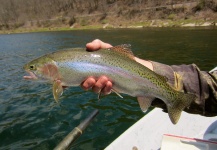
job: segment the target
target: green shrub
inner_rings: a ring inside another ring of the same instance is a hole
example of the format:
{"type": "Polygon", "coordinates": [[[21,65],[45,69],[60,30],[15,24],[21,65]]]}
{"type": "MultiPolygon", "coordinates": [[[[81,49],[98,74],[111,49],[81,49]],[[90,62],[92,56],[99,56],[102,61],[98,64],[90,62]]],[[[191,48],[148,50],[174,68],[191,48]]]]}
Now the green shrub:
{"type": "Polygon", "coordinates": [[[173,20],[176,18],[176,14],[170,14],[168,17],[168,19],[173,20]]]}
{"type": "Polygon", "coordinates": [[[88,25],[88,21],[86,19],[82,19],[80,22],[81,27],[82,26],[84,26],[88,25]]]}
{"type": "Polygon", "coordinates": [[[108,22],[108,20],[104,19],[102,20],[101,21],[102,24],[107,24],[108,22]]]}
{"type": "Polygon", "coordinates": [[[71,16],[68,22],[69,26],[72,26],[76,21],[75,17],[73,16],[72,18],[71,16]]]}

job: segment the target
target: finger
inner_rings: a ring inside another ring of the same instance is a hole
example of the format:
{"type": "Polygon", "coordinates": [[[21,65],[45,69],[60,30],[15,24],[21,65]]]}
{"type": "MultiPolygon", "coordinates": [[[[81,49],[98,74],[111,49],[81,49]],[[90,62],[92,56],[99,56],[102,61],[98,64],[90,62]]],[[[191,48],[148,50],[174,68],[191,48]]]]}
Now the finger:
{"type": "Polygon", "coordinates": [[[105,86],[102,90],[101,92],[105,95],[107,95],[111,93],[112,86],[112,82],[111,81],[107,81],[107,82],[105,86]]]}
{"type": "Polygon", "coordinates": [[[103,76],[99,78],[96,83],[93,87],[94,88],[92,88],[95,93],[99,93],[106,85],[107,81],[108,83],[108,78],[104,76],[103,76]]]}
{"type": "Polygon", "coordinates": [[[101,45],[101,42],[103,41],[101,41],[97,39],[91,42],[86,44],[86,48],[89,50],[93,50],[92,51],[100,49],[101,45]]]}
{"type": "Polygon", "coordinates": [[[92,51],[97,50],[103,48],[109,48],[113,46],[109,44],[101,41],[102,40],[96,39],[95,40],[91,42],[86,44],[87,51],[88,50],[92,51]]]}
{"type": "Polygon", "coordinates": [[[81,87],[85,90],[87,90],[91,88],[95,85],[96,81],[93,77],[90,77],[84,81],[81,85],[81,87]]]}

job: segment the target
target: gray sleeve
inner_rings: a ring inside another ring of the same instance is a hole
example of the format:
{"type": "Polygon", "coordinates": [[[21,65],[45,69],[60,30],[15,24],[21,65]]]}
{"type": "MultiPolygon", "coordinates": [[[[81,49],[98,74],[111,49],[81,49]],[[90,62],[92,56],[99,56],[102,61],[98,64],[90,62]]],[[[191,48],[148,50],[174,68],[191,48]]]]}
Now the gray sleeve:
{"type": "MultiPolygon", "coordinates": [[[[200,70],[195,64],[185,65],[173,65],[171,66],[155,62],[152,62],[154,71],[158,74],[159,74],[168,78],[168,82],[172,85],[174,85],[175,80],[174,73],[175,72],[181,75],[182,76],[183,84],[183,88],[182,90],[187,93],[194,93],[197,97],[194,102],[193,101],[190,107],[185,109],[184,111],[189,112],[187,113],[200,114],[206,116],[213,116],[217,115],[217,71],[213,71],[212,73],[201,71],[200,70]]],[[[165,108],[165,105],[161,102],[158,100],[153,101],[153,106],[164,108],[165,108]]]]}

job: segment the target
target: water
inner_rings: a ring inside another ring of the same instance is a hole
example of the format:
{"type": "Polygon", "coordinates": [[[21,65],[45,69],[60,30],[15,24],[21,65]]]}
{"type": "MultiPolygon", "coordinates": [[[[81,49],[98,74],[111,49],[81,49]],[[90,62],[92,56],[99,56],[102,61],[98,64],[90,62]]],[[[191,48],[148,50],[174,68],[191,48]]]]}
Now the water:
{"type": "Polygon", "coordinates": [[[193,28],[195,29],[169,28],[147,28],[149,29],[95,30],[56,32],[31,33],[0,35],[0,114],[0,149],[53,149],[66,135],[95,109],[99,109],[100,113],[84,133],[73,145],[73,149],[103,149],[124,131],[144,115],[141,111],[137,103],[136,99],[126,95],[121,99],[114,94],[105,97],[98,101],[97,95],[91,92],[85,92],[79,87],[70,88],[65,91],[61,99],[61,104],[56,104],[53,99],[50,85],[32,82],[23,80],[22,76],[26,74],[22,68],[25,63],[43,54],[61,49],[75,47],[84,47],[86,43],[98,38],[114,45],[131,43],[134,54],[139,57],[168,64],[186,64],[195,63],[203,70],[209,70],[217,65],[216,60],[216,41],[217,29],[203,29],[193,28]]]}

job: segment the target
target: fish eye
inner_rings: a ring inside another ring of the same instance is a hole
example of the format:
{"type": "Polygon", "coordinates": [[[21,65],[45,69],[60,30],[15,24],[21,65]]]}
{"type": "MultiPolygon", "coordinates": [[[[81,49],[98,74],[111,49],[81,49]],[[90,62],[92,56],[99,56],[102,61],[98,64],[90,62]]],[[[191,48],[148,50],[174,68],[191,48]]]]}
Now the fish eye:
{"type": "Polygon", "coordinates": [[[35,65],[30,65],[29,68],[31,70],[36,70],[36,69],[35,65]]]}

